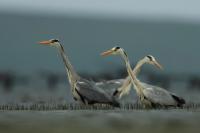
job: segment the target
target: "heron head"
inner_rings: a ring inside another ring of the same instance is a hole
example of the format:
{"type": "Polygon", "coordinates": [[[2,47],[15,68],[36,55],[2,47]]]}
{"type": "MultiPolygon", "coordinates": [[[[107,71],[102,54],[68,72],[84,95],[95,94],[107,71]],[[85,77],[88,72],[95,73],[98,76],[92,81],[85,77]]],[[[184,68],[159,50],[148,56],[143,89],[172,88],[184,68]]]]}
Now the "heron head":
{"type": "Polygon", "coordinates": [[[122,47],[117,46],[115,47],[114,47],[111,49],[101,53],[102,56],[114,55],[121,54],[123,52],[125,51],[121,48],[122,47]]]}
{"type": "Polygon", "coordinates": [[[60,45],[60,44],[58,39],[52,39],[48,40],[39,42],[39,44],[51,46],[55,46],[55,47],[60,45]]]}
{"type": "Polygon", "coordinates": [[[156,58],[151,55],[148,55],[144,58],[146,62],[155,66],[160,69],[163,69],[162,65],[155,59],[156,58]]]}

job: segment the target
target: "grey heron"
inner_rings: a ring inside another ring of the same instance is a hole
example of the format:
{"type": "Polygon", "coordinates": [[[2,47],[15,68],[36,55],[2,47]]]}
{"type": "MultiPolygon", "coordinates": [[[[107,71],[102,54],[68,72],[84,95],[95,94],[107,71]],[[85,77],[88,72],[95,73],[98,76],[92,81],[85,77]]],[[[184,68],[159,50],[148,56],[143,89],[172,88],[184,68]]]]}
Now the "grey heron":
{"type": "Polygon", "coordinates": [[[69,84],[70,84],[73,97],[75,101],[78,101],[83,104],[88,105],[99,103],[100,104],[108,104],[117,107],[119,107],[119,104],[112,95],[108,95],[104,90],[96,85],[95,86],[95,82],[91,81],[90,81],[79,76],[74,69],[65,53],[64,49],[59,40],[57,39],[50,39],[50,40],[38,42],[41,44],[56,47],[59,51],[65,66],[65,69],[69,80],[69,84]]]}
{"type": "Polygon", "coordinates": [[[118,89],[114,94],[115,95],[121,91],[122,92],[124,88],[126,92],[127,91],[129,90],[130,86],[129,84],[132,83],[140,100],[140,101],[142,104],[143,105],[148,108],[148,107],[152,108],[160,106],[159,107],[179,106],[177,107],[179,107],[185,104],[185,100],[183,98],[179,97],[175,94],[168,91],[162,88],[155,86],[150,85],[145,83],[140,82],[136,77],[136,75],[139,71],[142,65],[146,63],[148,63],[156,66],[161,69],[162,69],[162,67],[156,60],[152,55],[148,55],[138,62],[134,70],[135,71],[132,71],[127,54],[126,53],[123,48],[117,47],[115,47],[111,49],[102,53],[102,56],[105,56],[113,54],[114,55],[118,54],[121,55],[125,62],[129,76],[124,82],[124,83],[120,89],[121,90],[119,91],[118,89]]]}

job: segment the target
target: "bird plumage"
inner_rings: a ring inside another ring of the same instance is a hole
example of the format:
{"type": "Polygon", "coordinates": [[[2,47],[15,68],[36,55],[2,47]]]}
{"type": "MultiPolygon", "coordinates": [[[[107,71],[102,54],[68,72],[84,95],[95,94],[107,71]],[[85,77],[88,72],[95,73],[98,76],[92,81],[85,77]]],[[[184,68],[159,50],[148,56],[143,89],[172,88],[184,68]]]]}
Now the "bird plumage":
{"type": "Polygon", "coordinates": [[[48,45],[56,47],[58,49],[64,63],[66,71],[69,81],[71,88],[72,94],[75,100],[87,105],[88,104],[97,104],[95,103],[104,104],[108,104],[117,107],[119,107],[119,104],[112,95],[108,95],[103,89],[95,85],[96,84],[92,81],[87,80],[79,76],[74,69],[65,53],[63,46],[61,45],[59,40],[55,39],[50,39],[52,40],[44,41],[40,42],[40,44],[48,45]]]}
{"type": "Polygon", "coordinates": [[[127,55],[123,49],[119,50],[119,47],[116,51],[116,47],[113,48],[103,53],[102,54],[102,55],[119,54],[121,55],[125,62],[127,69],[127,71],[130,77],[128,77],[123,81],[121,81],[121,87],[120,87],[115,91],[114,91],[113,95],[121,97],[123,95],[127,93],[129,93],[131,84],[133,84],[134,88],[135,89],[138,96],[139,97],[142,104],[147,107],[166,106],[179,106],[179,107],[185,104],[185,100],[183,98],[179,97],[173,93],[170,92],[160,87],[150,85],[139,81],[136,77],[136,76],[143,64],[148,63],[154,65],[159,68],[162,69],[162,67],[155,59],[152,55],[149,55],[144,58],[138,62],[133,71],[132,72],[131,67],[127,55]]]}
{"type": "Polygon", "coordinates": [[[97,103],[108,104],[118,107],[119,107],[119,104],[112,95],[110,95],[105,91],[101,88],[95,85],[96,84],[92,81],[91,81],[84,79],[81,78],[81,79],[76,82],[75,87],[80,95],[81,95],[84,99],[85,104],[93,104],[97,103]]]}

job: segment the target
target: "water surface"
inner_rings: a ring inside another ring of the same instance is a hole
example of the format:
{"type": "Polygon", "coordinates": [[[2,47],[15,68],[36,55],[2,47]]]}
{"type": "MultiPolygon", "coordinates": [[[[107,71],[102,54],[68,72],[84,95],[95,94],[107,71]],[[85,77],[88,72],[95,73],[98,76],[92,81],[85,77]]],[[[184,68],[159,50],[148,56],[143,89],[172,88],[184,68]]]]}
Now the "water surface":
{"type": "Polygon", "coordinates": [[[84,111],[31,111],[14,111],[6,112],[2,111],[0,114],[0,132],[5,133],[19,133],[37,133],[42,132],[55,133],[61,133],[74,132],[72,133],[81,132],[92,132],[99,133],[108,132],[112,133],[125,132],[153,132],[169,132],[173,133],[178,132],[194,132],[199,131],[200,127],[199,126],[200,116],[200,112],[193,112],[181,110],[154,110],[144,111],[140,110],[130,111],[123,111],[119,110],[113,111],[90,111],[86,110],[84,111]]]}

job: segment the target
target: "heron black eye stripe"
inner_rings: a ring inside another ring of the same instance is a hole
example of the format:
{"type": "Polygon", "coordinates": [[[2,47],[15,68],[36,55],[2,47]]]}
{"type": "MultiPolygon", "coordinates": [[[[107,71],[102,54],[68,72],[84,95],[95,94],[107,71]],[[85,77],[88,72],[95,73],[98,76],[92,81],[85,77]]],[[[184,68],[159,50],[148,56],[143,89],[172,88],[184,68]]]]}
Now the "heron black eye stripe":
{"type": "Polygon", "coordinates": [[[115,49],[117,50],[121,48],[117,46],[115,49]]]}
{"type": "Polygon", "coordinates": [[[52,43],[57,42],[59,42],[59,40],[55,39],[54,40],[53,38],[52,43]]]}
{"type": "Polygon", "coordinates": [[[151,56],[148,55],[147,57],[152,61],[153,60],[151,56]]]}

